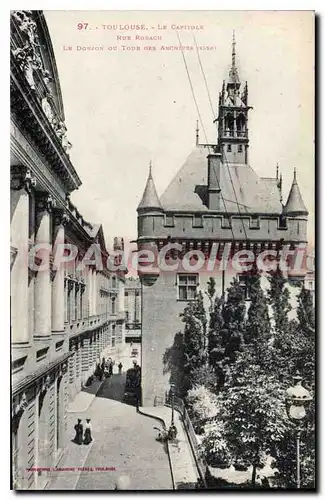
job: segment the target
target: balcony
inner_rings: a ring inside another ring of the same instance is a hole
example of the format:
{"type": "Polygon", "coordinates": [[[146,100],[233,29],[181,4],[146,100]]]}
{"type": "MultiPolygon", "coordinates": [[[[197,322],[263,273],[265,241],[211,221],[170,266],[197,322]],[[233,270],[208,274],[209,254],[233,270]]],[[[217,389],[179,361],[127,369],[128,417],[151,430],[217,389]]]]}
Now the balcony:
{"type": "Polygon", "coordinates": [[[222,130],[222,132],[221,134],[223,138],[242,138],[244,139],[248,137],[248,130],[239,131],[237,130],[225,129],[227,130],[222,130]]]}

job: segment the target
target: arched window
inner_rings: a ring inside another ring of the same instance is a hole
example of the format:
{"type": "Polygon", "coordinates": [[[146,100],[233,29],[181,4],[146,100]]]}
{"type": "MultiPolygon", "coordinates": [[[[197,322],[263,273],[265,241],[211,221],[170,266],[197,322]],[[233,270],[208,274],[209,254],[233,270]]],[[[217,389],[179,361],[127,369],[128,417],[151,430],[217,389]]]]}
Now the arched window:
{"type": "Polygon", "coordinates": [[[225,117],[225,126],[226,136],[233,136],[234,134],[234,119],[232,115],[231,114],[227,114],[225,117]]]}
{"type": "Polygon", "coordinates": [[[239,136],[243,136],[245,133],[245,126],[246,120],[244,115],[243,114],[239,114],[236,119],[236,123],[237,135],[239,136]]]}

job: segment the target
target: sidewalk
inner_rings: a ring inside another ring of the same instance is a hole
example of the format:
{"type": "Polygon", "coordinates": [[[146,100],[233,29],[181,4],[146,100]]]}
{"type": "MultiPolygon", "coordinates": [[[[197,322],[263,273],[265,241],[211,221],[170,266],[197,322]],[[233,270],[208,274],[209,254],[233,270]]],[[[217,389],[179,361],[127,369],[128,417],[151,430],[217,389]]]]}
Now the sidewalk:
{"type": "MultiPolygon", "coordinates": [[[[67,471],[63,471],[51,472],[50,482],[46,490],[74,490],[78,482],[81,472],[77,469],[83,467],[86,461],[94,442],[94,439],[90,445],[78,445],[70,440],[64,452],[63,458],[57,467],[63,469],[71,469],[67,471]],[[72,468],[76,470],[71,471],[72,468]]],[[[68,423],[69,429],[72,428],[75,423],[75,417],[71,415],[68,418],[68,423]]]]}
{"type": "Polygon", "coordinates": [[[69,405],[67,411],[67,423],[69,435],[69,440],[62,457],[57,467],[63,469],[70,469],[74,468],[76,470],[60,471],[54,471],[50,472],[50,480],[46,490],[74,490],[79,479],[81,472],[77,469],[84,466],[90,451],[94,442],[94,439],[90,445],[78,445],[71,440],[74,438],[74,427],[78,417],[85,421],[86,415],[83,415],[89,408],[104,381],[100,381],[96,379],[90,387],[85,388],[77,394],[75,398],[69,405]]]}
{"type": "Polygon", "coordinates": [[[96,379],[90,387],[85,387],[78,393],[73,401],[69,403],[67,411],[69,413],[81,413],[87,411],[97,394],[105,379],[101,380],[96,379]]]}
{"type": "MultiPolygon", "coordinates": [[[[175,489],[194,489],[198,478],[198,473],[192,453],[179,413],[175,410],[174,415],[174,422],[178,432],[175,442],[169,441],[168,444],[170,458],[173,477],[174,479],[175,489]]],[[[166,429],[168,430],[171,421],[172,411],[170,407],[146,407],[140,408],[140,412],[149,416],[160,418],[165,422],[166,429]]]]}

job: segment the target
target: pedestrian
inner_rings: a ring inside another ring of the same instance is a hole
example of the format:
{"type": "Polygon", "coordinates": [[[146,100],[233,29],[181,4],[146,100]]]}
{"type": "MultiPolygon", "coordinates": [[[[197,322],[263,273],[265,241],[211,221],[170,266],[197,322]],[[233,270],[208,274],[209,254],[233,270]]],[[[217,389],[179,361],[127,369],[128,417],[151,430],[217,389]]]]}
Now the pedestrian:
{"type": "Polygon", "coordinates": [[[168,432],[168,436],[170,440],[172,440],[176,439],[177,433],[177,429],[175,425],[173,424],[172,424],[169,429],[168,432]]]}
{"type": "Polygon", "coordinates": [[[87,445],[91,443],[89,442],[92,442],[91,428],[90,419],[86,419],[86,422],[84,435],[84,439],[83,443],[87,445]]]}
{"type": "Polygon", "coordinates": [[[76,434],[75,435],[74,442],[79,445],[83,444],[82,443],[83,430],[83,426],[81,423],[81,419],[78,419],[78,421],[74,428],[76,434]]]}
{"type": "Polygon", "coordinates": [[[99,363],[97,363],[94,375],[99,379],[101,379],[101,368],[99,363]]]}
{"type": "Polygon", "coordinates": [[[109,375],[111,376],[113,373],[113,363],[115,363],[111,360],[110,359],[109,370],[109,375]]]}
{"type": "Polygon", "coordinates": [[[122,373],[123,363],[122,365],[121,361],[118,366],[119,374],[120,376],[122,373]]]}

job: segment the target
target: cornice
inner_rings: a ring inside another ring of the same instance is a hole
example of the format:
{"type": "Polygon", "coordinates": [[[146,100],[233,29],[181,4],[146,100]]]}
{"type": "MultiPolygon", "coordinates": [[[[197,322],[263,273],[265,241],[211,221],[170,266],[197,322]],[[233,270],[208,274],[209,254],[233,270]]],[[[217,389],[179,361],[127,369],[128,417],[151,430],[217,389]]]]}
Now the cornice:
{"type": "Polygon", "coordinates": [[[59,138],[50,124],[40,104],[34,94],[28,86],[27,82],[24,82],[24,76],[13,55],[11,57],[11,76],[10,80],[11,100],[11,112],[15,116],[15,120],[24,131],[24,135],[28,135],[37,146],[40,151],[48,160],[52,168],[60,178],[70,192],[80,187],[81,181],[61,143],[59,138]]]}

